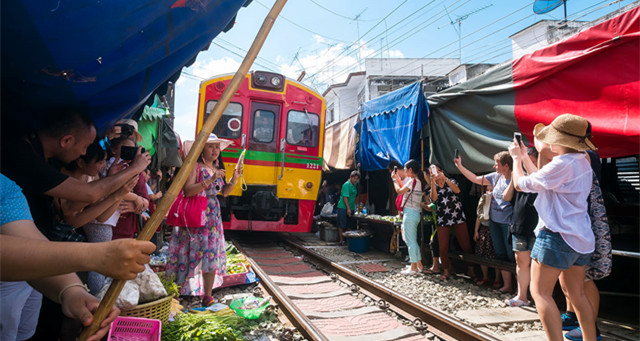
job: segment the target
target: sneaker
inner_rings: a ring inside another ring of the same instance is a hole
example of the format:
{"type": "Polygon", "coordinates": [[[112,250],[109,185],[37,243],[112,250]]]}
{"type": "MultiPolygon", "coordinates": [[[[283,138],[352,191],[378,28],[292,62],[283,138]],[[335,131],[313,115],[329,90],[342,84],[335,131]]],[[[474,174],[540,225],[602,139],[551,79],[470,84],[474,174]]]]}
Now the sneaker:
{"type": "Polygon", "coordinates": [[[562,321],[562,329],[566,331],[567,330],[572,330],[578,327],[579,327],[579,323],[575,314],[570,314],[564,313],[561,315],[562,321]]]}
{"type": "Polygon", "coordinates": [[[202,306],[204,307],[208,307],[214,304],[215,303],[215,299],[211,296],[206,296],[205,294],[202,299],[202,306]]]}
{"type": "Polygon", "coordinates": [[[513,298],[505,300],[505,304],[508,306],[512,307],[516,307],[529,306],[530,304],[530,302],[521,300],[516,297],[513,298]]]}
{"type": "MultiPolygon", "coordinates": [[[[580,327],[578,327],[571,330],[565,334],[565,338],[575,341],[581,341],[583,340],[582,333],[580,327]]],[[[602,337],[597,327],[596,330],[596,339],[601,341],[602,337]]]]}
{"type": "Polygon", "coordinates": [[[417,275],[418,273],[418,272],[413,270],[409,267],[400,272],[401,274],[409,276],[417,275]]]}

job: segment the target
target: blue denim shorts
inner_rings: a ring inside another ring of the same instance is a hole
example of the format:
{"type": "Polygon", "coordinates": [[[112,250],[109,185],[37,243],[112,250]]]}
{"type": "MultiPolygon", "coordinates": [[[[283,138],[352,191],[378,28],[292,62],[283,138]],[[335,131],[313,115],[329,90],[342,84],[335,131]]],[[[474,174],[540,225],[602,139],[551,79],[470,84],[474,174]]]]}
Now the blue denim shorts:
{"type": "Polygon", "coordinates": [[[514,252],[531,251],[534,245],[536,238],[534,237],[522,237],[514,235],[512,235],[512,249],[514,252]]]}
{"type": "Polygon", "coordinates": [[[582,254],[575,251],[565,242],[560,234],[543,228],[538,235],[531,253],[531,258],[536,260],[541,263],[548,266],[563,270],[567,270],[572,266],[583,266],[589,263],[591,258],[591,253],[587,254],[582,254]]]}

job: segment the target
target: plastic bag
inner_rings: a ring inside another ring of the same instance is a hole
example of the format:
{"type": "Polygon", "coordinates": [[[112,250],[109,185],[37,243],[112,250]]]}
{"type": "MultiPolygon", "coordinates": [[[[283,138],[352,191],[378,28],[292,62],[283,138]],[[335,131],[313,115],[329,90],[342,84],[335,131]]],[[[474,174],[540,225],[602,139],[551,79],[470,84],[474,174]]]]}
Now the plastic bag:
{"type": "Polygon", "coordinates": [[[326,203],[323,207],[321,211],[320,215],[326,217],[331,216],[333,213],[333,209],[334,205],[331,203],[326,203]]]}

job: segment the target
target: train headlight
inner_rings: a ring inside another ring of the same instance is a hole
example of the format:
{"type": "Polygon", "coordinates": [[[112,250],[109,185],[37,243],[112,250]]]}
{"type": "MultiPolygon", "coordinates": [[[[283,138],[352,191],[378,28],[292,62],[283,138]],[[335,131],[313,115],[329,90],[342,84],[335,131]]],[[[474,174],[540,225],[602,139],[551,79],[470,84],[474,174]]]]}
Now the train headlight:
{"type": "Polygon", "coordinates": [[[308,182],[306,185],[307,189],[309,189],[309,190],[313,187],[313,183],[312,182],[308,182]]]}
{"type": "Polygon", "coordinates": [[[267,79],[265,75],[258,75],[256,81],[259,84],[265,84],[267,79]]]}
{"type": "Polygon", "coordinates": [[[280,85],[281,81],[282,80],[278,77],[274,77],[272,78],[271,79],[271,84],[276,87],[278,87],[280,85]]]}

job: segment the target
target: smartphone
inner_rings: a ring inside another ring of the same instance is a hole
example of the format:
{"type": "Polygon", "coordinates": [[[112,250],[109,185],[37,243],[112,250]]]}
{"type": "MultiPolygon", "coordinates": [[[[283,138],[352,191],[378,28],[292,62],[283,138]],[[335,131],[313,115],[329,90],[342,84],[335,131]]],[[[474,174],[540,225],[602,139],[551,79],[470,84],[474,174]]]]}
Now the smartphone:
{"type": "Polygon", "coordinates": [[[459,156],[459,151],[460,150],[456,149],[454,151],[454,159],[457,159],[459,156]]]}
{"type": "Polygon", "coordinates": [[[430,171],[433,176],[437,176],[437,169],[435,165],[431,165],[430,167],[430,171]]]}
{"type": "MultiPolygon", "coordinates": [[[[127,161],[131,161],[134,159],[137,152],[138,147],[122,146],[121,147],[120,158],[127,161]]],[[[144,153],[146,149],[142,148],[141,147],[141,152],[144,153]]]]}
{"type": "Polygon", "coordinates": [[[518,147],[522,142],[522,137],[521,133],[515,132],[514,134],[514,138],[515,138],[518,144],[518,147]]]}

